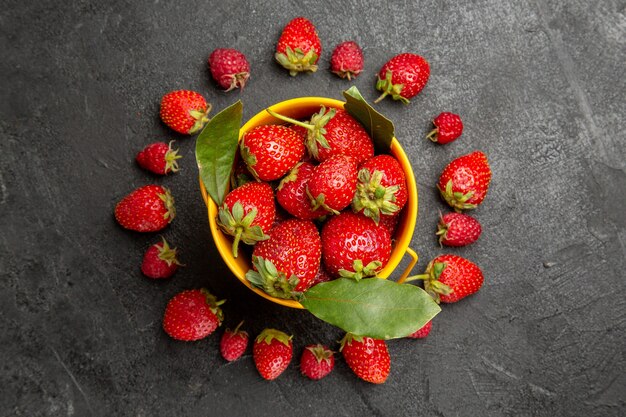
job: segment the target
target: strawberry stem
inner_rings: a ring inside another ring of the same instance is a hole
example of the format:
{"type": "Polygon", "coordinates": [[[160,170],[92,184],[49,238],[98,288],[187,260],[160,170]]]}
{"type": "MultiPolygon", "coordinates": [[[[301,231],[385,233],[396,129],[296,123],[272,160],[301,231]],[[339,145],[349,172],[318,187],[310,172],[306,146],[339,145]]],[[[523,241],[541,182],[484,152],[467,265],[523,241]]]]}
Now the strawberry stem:
{"type": "Polygon", "coordinates": [[[376,100],[375,99],[373,103],[376,104],[383,100],[389,93],[386,91],[384,91],[376,100]]]}
{"type": "Polygon", "coordinates": [[[424,273],[426,274],[420,274],[408,277],[405,280],[405,282],[407,282],[419,280],[425,280],[423,281],[429,280],[431,279],[431,275],[428,273],[424,273]]]}
{"type": "Polygon", "coordinates": [[[266,110],[270,115],[283,121],[297,125],[312,131],[315,129],[315,126],[286,116],[279,114],[268,108],[266,110]]]}

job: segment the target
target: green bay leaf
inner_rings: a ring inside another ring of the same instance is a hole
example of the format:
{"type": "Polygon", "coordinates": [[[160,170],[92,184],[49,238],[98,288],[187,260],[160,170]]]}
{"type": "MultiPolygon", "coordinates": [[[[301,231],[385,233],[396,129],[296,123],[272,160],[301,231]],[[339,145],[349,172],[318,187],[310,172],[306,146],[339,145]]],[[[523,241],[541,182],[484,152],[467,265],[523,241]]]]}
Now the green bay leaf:
{"type": "Polygon", "coordinates": [[[378,339],[389,339],[405,337],[422,327],[442,310],[436,303],[424,290],[414,285],[402,284],[377,278],[370,278],[359,281],[345,278],[340,278],[335,280],[316,285],[305,292],[300,302],[307,310],[320,319],[356,335],[367,336],[378,339]]]}
{"type": "Polygon", "coordinates": [[[237,102],[218,113],[209,121],[197,138],[196,145],[196,159],[201,179],[211,198],[218,206],[222,204],[228,187],[238,146],[239,130],[241,126],[243,107],[241,100],[237,102]]]}
{"type": "Polygon", "coordinates": [[[347,90],[343,92],[346,102],[344,108],[348,113],[362,124],[372,139],[374,143],[376,154],[389,153],[392,139],[395,134],[395,129],[392,122],[373,108],[372,106],[368,104],[355,85],[347,90]]]}

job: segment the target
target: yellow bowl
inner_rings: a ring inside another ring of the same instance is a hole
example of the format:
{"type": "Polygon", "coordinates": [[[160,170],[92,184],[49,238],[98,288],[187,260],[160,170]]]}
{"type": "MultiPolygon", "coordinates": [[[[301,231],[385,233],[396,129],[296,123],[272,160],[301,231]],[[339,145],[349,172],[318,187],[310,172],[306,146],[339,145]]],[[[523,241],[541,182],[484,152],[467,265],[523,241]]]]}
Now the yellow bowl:
{"type": "MultiPolygon", "coordinates": [[[[417,262],[417,255],[409,246],[415,226],[418,209],[418,193],[412,167],[406,155],[399,142],[394,138],[391,144],[391,152],[399,161],[406,176],[408,191],[408,200],[401,216],[395,237],[395,243],[389,260],[386,266],[378,273],[378,277],[385,279],[389,277],[401,261],[405,253],[409,254],[411,259],[408,265],[397,281],[402,283],[417,262]]],[[[208,215],[211,232],[218,250],[224,261],[236,277],[246,286],[261,296],[276,303],[293,308],[304,308],[299,302],[270,296],[260,289],[252,286],[245,277],[246,272],[251,269],[251,261],[244,256],[232,257],[232,241],[230,237],[222,232],[216,222],[218,207],[208,195],[202,181],[200,181],[201,192],[208,209],[208,215]]],[[[342,109],[345,103],[339,100],[321,97],[304,97],[287,100],[274,105],[269,108],[280,114],[297,119],[305,118],[318,111],[321,105],[342,109]]],[[[246,132],[259,125],[284,123],[263,110],[255,115],[240,129],[239,141],[246,132]]]]}

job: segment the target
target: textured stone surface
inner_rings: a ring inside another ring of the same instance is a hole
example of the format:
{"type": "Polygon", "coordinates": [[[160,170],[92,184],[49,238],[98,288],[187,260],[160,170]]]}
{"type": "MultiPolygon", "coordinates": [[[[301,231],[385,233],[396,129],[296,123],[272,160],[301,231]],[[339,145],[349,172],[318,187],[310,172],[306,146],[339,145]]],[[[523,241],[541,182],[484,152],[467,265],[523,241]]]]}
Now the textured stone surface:
{"type": "Polygon", "coordinates": [[[0,12],[0,136],[0,351],[3,359],[0,377],[0,416],[218,416],[304,415],[551,416],[617,416],[626,414],[626,124],[625,120],[626,4],[617,0],[371,2],[304,2],[134,1],[21,2],[7,0],[0,12]],[[433,188],[440,171],[451,158],[478,148],[488,153],[494,173],[491,191],[475,214],[485,229],[477,245],[451,251],[476,261],[484,270],[487,283],[477,295],[443,309],[428,339],[391,341],[392,372],[385,386],[371,386],[356,379],[341,360],[330,377],[315,383],[301,377],[295,363],[275,382],[260,381],[250,356],[228,365],[218,356],[218,333],[200,342],[187,344],[170,341],[159,326],[166,300],[182,289],[205,286],[226,299],[226,325],[233,327],[243,318],[252,335],[269,325],[295,334],[296,357],[305,344],[319,341],[333,345],[341,333],[304,312],[280,308],[253,294],[234,279],[212,244],[197,184],[192,139],[174,136],[158,121],[158,99],[170,89],[198,89],[220,110],[241,96],[246,119],[268,105],[287,98],[310,95],[339,97],[349,85],[326,70],[333,46],[349,38],[364,46],[366,69],[354,83],[369,100],[376,97],[372,80],[379,67],[395,53],[415,50],[429,59],[433,74],[425,90],[407,106],[387,100],[377,107],[395,121],[398,137],[412,160],[420,192],[419,218],[411,246],[421,254],[418,271],[440,251],[433,233],[439,210],[446,210],[433,188]],[[180,248],[185,267],[171,281],[155,283],[143,278],[138,270],[142,253],[158,236],[127,233],[116,225],[111,212],[117,200],[137,186],[152,182],[169,185],[177,199],[179,216],[163,235],[180,248]],[[283,24],[296,15],[306,15],[317,25],[324,47],[319,73],[292,78],[272,61],[273,48],[283,24]],[[211,82],[205,62],[212,48],[229,46],[243,50],[252,62],[252,77],[246,91],[224,94],[211,82]],[[149,176],[133,163],[134,154],[149,141],[180,139],[182,172],[164,179],[149,176]],[[444,109],[462,114],[466,128],[461,140],[440,148],[423,139],[432,118],[444,109]]]}

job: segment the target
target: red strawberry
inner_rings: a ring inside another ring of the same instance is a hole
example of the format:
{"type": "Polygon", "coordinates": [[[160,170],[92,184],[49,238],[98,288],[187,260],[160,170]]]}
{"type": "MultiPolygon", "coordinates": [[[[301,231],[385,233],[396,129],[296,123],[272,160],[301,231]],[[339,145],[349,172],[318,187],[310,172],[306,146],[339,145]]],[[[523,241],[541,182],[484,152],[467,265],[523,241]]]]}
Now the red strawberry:
{"type": "Polygon", "coordinates": [[[373,219],[378,224],[381,217],[389,217],[398,215],[407,202],[408,194],[405,174],[399,162],[393,157],[389,155],[378,155],[364,162],[359,168],[357,190],[352,203],[353,210],[373,219]]]}
{"type": "Polygon", "coordinates": [[[234,330],[226,329],[220,341],[220,353],[224,359],[230,362],[237,360],[244,354],[248,343],[248,333],[240,329],[243,323],[242,320],[234,330]]]}
{"type": "Polygon", "coordinates": [[[122,199],[115,207],[115,215],[116,219],[121,226],[127,229],[142,232],[153,232],[161,230],[169,224],[175,217],[176,213],[174,203],[174,199],[168,190],[164,187],[156,185],[146,185],[135,190],[122,199]]]}
{"type": "Polygon", "coordinates": [[[304,291],[310,287],[320,266],[321,258],[321,241],[317,228],[311,221],[295,219],[291,219],[278,224],[269,233],[269,239],[257,243],[254,248],[252,260],[255,270],[248,271],[246,277],[251,284],[262,289],[270,295],[281,298],[296,298],[304,291]]]}
{"type": "Polygon", "coordinates": [[[234,237],[232,248],[234,258],[238,256],[238,247],[240,241],[253,246],[258,241],[268,239],[267,233],[270,229],[274,221],[276,211],[274,201],[273,189],[266,183],[250,182],[235,189],[228,194],[219,210],[217,223],[224,232],[234,237]]]}
{"type": "Polygon", "coordinates": [[[448,112],[442,112],[432,121],[435,127],[427,136],[427,138],[434,142],[441,144],[446,144],[451,142],[458,138],[462,134],[463,128],[463,124],[459,115],[448,112]]]}
{"type": "Polygon", "coordinates": [[[331,372],[334,366],[334,356],[332,351],[325,346],[320,344],[309,345],[304,348],[300,362],[300,370],[303,375],[313,380],[320,380],[331,372]]]}
{"type": "Polygon", "coordinates": [[[225,302],[225,300],[219,301],[205,289],[196,289],[184,291],[176,295],[168,302],[163,319],[163,328],[168,335],[176,340],[189,341],[195,341],[206,337],[215,331],[216,328],[221,325],[223,318],[223,314],[219,306],[225,302]]]}
{"type": "Polygon", "coordinates": [[[311,202],[306,192],[306,188],[309,181],[314,170],[314,166],[310,163],[306,162],[301,162],[296,165],[287,176],[284,177],[278,187],[276,197],[279,204],[288,212],[292,215],[301,219],[310,220],[318,218],[327,214],[326,210],[319,208],[315,211],[311,209],[311,202]]]}
{"type": "Polygon", "coordinates": [[[407,337],[409,338],[418,339],[426,338],[429,334],[432,328],[432,320],[425,325],[407,337]]]}
{"type": "Polygon", "coordinates": [[[340,349],[346,362],[352,371],[360,378],[368,382],[376,384],[381,384],[385,382],[390,372],[390,356],[385,341],[363,336],[358,336],[347,333],[342,340],[340,349]]]}
{"type": "Polygon", "coordinates": [[[378,227],[372,219],[347,211],[333,217],[324,224],[321,235],[322,241],[322,252],[324,265],[329,274],[334,277],[340,276],[353,278],[357,280],[370,276],[375,276],[377,271],[381,269],[388,262],[391,252],[391,241],[390,236],[386,228],[378,227]]]}
{"type": "Polygon", "coordinates": [[[158,142],[148,145],[141,151],[137,154],[136,159],[137,162],[142,168],[159,175],[164,175],[170,172],[177,172],[179,169],[177,160],[183,157],[177,154],[178,150],[174,150],[170,147],[174,141],[170,141],[169,145],[163,142],[158,142]]]}
{"type": "Polygon", "coordinates": [[[223,88],[228,91],[238,88],[243,89],[250,75],[250,67],[245,55],[236,49],[224,48],[218,48],[213,51],[210,56],[208,62],[213,79],[223,88]]]}
{"type": "Polygon", "coordinates": [[[309,71],[314,73],[317,69],[317,62],[322,51],[321,43],[314,25],[307,19],[303,17],[297,17],[290,21],[283,30],[278,42],[276,49],[275,58],[280,65],[289,70],[291,76],[295,76],[300,72],[309,71]]]}
{"type": "Polygon", "coordinates": [[[142,273],[149,278],[158,279],[168,278],[173,275],[181,264],[176,257],[178,249],[170,247],[166,240],[162,237],[162,242],[153,245],[148,249],[144,255],[141,267],[142,273]]]}
{"type": "Polygon", "coordinates": [[[245,163],[241,157],[237,157],[234,165],[235,167],[231,175],[230,181],[231,189],[234,189],[246,183],[256,181],[252,174],[245,163]]]}
{"type": "Polygon", "coordinates": [[[458,213],[447,213],[446,215],[440,216],[440,220],[436,234],[439,238],[439,242],[443,245],[456,247],[468,245],[476,241],[480,236],[482,229],[480,223],[475,219],[469,215],[458,213]]]}
{"type": "Polygon", "coordinates": [[[310,154],[317,160],[322,162],[334,155],[344,155],[352,157],[357,165],[374,156],[374,148],[372,140],[362,125],[348,113],[341,109],[331,108],[327,109],[322,105],[320,111],[312,116],[309,122],[302,122],[276,113],[267,108],[268,113],[279,119],[307,129],[305,143],[310,154]]]}
{"type": "Polygon", "coordinates": [[[280,178],[290,171],[304,155],[305,149],[302,137],[294,130],[284,126],[274,125],[262,125],[252,129],[244,135],[240,145],[241,155],[251,173],[262,181],[272,181],[280,178]]]}
{"type": "Polygon", "coordinates": [[[339,76],[339,77],[351,80],[351,77],[356,77],[362,72],[364,64],[363,53],[361,49],[357,43],[353,41],[346,41],[336,46],[331,57],[331,71],[339,76]]]}
{"type": "Polygon", "coordinates": [[[483,274],[479,267],[470,261],[459,256],[450,254],[438,256],[428,264],[425,274],[417,275],[406,279],[406,281],[411,281],[420,279],[424,281],[424,288],[437,302],[450,303],[456,302],[478,291],[482,285],[484,280],[483,274]]]}
{"type": "Polygon", "coordinates": [[[205,99],[197,92],[186,90],[178,90],[166,94],[162,97],[160,108],[160,115],[163,122],[172,129],[179,133],[192,135],[202,129],[209,119],[208,114],[211,109],[211,105],[206,103],[205,99]]]}
{"type": "Polygon", "coordinates": [[[327,159],[315,168],[307,186],[307,193],[311,201],[311,206],[312,210],[317,210],[320,206],[332,213],[337,214],[349,205],[353,198],[356,190],[357,174],[357,167],[352,158],[342,155],[336,155],[327,159]]]}
{"type": "Polygon", "coordinates": [[[267,380],[273,380],[283,373],[288,366],[292,358],[293,350],[292,337],[281,331],[273,329],[265,329],[257,337],[253,346],[253,357],[255,365],[261,377],[267,380]]]}
{"type": "Polygon", "coordinates": [[[376,84],[376,89],[383,92],[379,98],[375,100],[376,104],[389,94],[395,100],[400,100],[405,104],[409,104],[409,99],[415,96],[423,89],[427,82],[430,74],[430,70],[428,62],[422,57],[418,55],[410,53],[404,53],[396,56],[383,65],[378,75],[378,80],[376,84]]]}
{"type": "Polygon", "coordinates": [[[465,209],[472,209],[477,207],[484,199],[488,190],[491,179],[492,173],[485,154],[479,151],[474,152],[457,158],[451,162],[446,166],[439,179],[438,188],[442,196],[450,206],[451,206],[458,212],[465,209]]]}
{"type": "Polygon", "coordinates": [[[379,223],[379,227],[383,227],[386,228],[390,235],[392,239],[394,238],[399,221],[400,215],[395,215],[397,216],[381,216],[380,222],[379,223]]]}

